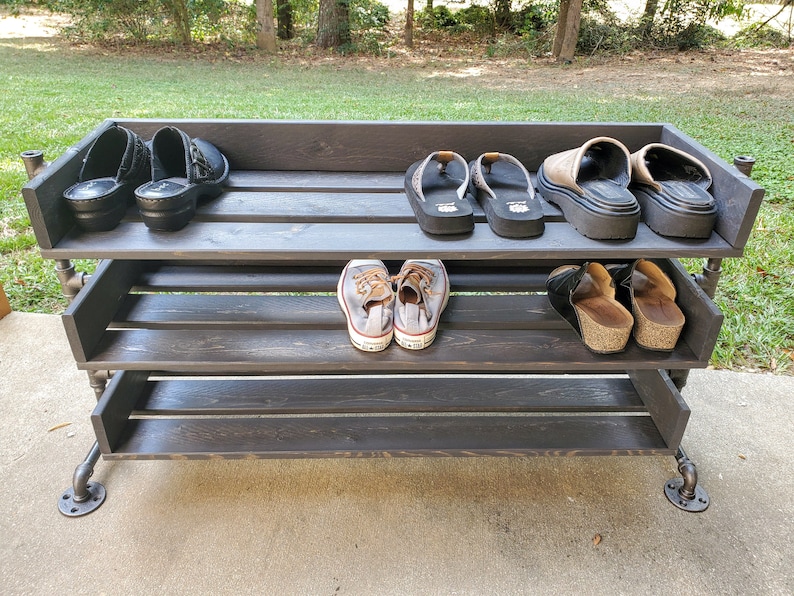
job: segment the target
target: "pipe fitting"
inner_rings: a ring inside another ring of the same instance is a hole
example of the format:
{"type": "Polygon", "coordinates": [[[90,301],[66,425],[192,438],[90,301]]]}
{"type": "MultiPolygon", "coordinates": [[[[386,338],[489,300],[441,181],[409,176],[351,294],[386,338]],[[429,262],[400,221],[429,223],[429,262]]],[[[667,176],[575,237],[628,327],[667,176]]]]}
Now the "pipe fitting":
{"type": "Polygon", "coordinates": [[[748,156],[736,156],[734,159],[734,167],[747,177],[750,177],[753,167],[756,161],[754,157],[748,156]]]}
{"type": "Polygon", "coordinates": [[[55,268],[56,274],[61,284],[63,295],[71,301],[85,285],[90,277],[89,275],[83,272],[77,272],[70,260],[57,260],[55,268]]]}
{"type": "Polygon", "coordinates": [[[706,264],[704,265],[702,273],[694,275],[694,279],[698,285],[710,298],[714,298],[720,276],[722,272],[721,266],[722,258],[712,258],[707,260],[706,264]]]}
{"type": "Polygon", "coordinates": [[[29,150],[21,153],[20,156],[24,164],[29,181],[47,168],[49,164],[44,161],[43,151],[39,150],[29,150]]]}

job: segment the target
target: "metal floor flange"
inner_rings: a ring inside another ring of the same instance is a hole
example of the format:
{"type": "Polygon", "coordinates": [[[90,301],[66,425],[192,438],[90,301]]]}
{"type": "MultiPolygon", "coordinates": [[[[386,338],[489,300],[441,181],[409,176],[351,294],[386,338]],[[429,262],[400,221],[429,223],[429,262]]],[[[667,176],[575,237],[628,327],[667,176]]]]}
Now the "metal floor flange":
{"type": "Polygon", "coordinates": [[[103,504],[106,498],[106,491],[103,485],[97,482],[89,482],[86,486],[87,495],[84,499],[76,500],[73,487],[71,487],[64,492],[58,502],[59,511],[64,515],[70,517],[79,517],[91,513],[103,504]]]}
{"type": "Polygon", "coordinates": [[[669,501],[679,509],[690,512],[701,512],[708,508],[710,500],[706,491],[698,484],[697,469],[680,446],[676,455],[679,471],[683,477],[672,479],[665,483],[664,492],[669,501]]]}

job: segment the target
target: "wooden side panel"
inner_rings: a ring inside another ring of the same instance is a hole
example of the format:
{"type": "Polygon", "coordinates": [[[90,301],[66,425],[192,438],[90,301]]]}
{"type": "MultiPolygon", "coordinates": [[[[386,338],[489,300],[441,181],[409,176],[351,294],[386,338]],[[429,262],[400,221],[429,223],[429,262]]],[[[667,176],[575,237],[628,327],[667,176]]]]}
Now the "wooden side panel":
{"type": "Polygon", "coordinates": [[[667,446],[674,451],[680,445],[690,414],[690,410],[673,383],[664,371],[635,370],[629,372],[629,376],[647,408],[667,446]]]}
{"type": "Polygon", "coordinates": [[[675,147],[694,155],[708,166],[713,178],[713,183],[710,191],[717,200],[718,210],[718,219],[715,228],[717,233],[735,248],[743,249],[747,243],[764,196],[764,189],[742,174],[711,151],[694,141],[672,126],[666,126],[662,134],[661,142],[675,147]]]}
{"type": "Polygon", "coordinates": [[[653,261],[669,275],[677,290],[677,303],[686,317],[686,323],[679,341],[685,342],[701,361],[707,362],[712,355],[724,318],[723,314],[699,286],[678,261],[662,260],[653,261]]]}
{"type": "Polygon", "coordinates": [[[105,260],[101,262],[91,280],[78,294],[62,316],[63,322],[75,360],[79,363],[83,363],[90,359],[103,334],[144,266],[142,262],[105,260]]]}
{"type": "Polygon", "coordinates": [[[112,124],[106,120],[93,131],[52,163],[21,190],[39,246],[43,249],[52,249],[68,231],[74,227],[74,221],[62,197],[62,192],[77,181],[84,157],[94,140],[112,124]]]}
{"type": "Polygon", "coordinates": [[[106,454],[113,452],[126,427],[129,416],[145,385],[148,377],[148,372],[136,371],[122,371],[116,373],[108,385],[93,412],[91,418],[101,453],[106,454]]]}

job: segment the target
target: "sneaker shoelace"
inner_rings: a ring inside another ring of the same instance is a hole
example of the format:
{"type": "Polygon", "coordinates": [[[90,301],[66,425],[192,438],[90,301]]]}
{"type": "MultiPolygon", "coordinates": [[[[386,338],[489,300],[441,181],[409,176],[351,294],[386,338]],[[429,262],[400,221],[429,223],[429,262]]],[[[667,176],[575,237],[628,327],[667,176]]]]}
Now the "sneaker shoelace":
{"type": "Polygon", "coordinates": [[[369,311],[370,303],[370,298],[375,297],[373,301],[387,303],[393,294],[392,287],[392,279],[382,269],[372,268],[356,274],[353,277],[356,284],[356,292],[364,297],[364,308],[369,311]]]}
{"type": "MultiPolygon", "coordinates": [[[[403,269],[401,273],[392,277],[392,281],[398,284],[404,280],[409,280],[412,282],[411,287],[415,287],[426,294],[428,297],[434,294],[430,287],[432,282],[435,277],[435,273],[431,269],[416,263],[412,263],[403,269]]],[[[415,298],[417,303],[424,302],[423,296],[419,295],[415,298]]]]}

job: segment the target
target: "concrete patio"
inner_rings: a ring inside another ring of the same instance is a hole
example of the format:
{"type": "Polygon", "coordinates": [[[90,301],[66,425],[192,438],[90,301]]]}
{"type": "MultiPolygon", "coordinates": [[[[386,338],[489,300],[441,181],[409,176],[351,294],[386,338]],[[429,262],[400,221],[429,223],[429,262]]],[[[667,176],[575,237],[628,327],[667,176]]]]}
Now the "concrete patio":
{"type": "Polygon", "coordinates": [[[665,481],[678,475],[673,457],[203,461],[102,462],[93,477],[107,488],[107,503],[85,518],[64,518],[56,504],[94,440],[89,418],[95,399],[84,372],[77,370],[58,316],[14,312],[0,321],[0,432],[2,496],[8,511],[1,522],[2,594],[467,594],[677,594],[794,594],[794,470],[792,448],[794,377],[706,370],[693,372],[683,394],[693,411],[684,444],[712,501],[705,513],[685,513],[670,505],[662,492],[665,481]]]}

